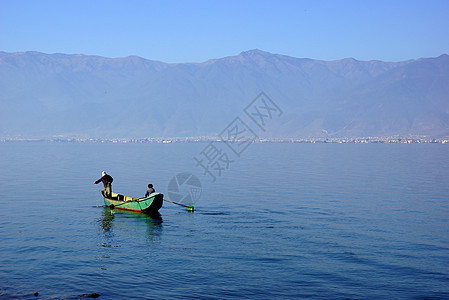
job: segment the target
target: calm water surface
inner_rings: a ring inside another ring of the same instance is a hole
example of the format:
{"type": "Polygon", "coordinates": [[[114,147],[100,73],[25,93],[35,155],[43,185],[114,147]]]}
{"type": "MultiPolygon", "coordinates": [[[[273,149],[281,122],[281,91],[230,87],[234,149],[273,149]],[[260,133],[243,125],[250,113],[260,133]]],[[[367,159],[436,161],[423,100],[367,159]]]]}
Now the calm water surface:
{"type": "Polygon", "coordinates": [[[192,160],[207,144],[127,144],[15,142],[0,144],[0,298],[35,299],[34,292],[39,292],[38,299],[79,299],[91,293],[101,294],[100,299],[271,299],[275,298],[352,299],[449,299],[449,146],[438,144],[399,145],[395,144],[253,144],[213,183],[192,160]],[[196,212],[190,213],[176,205],[165,202],[159,218],[111,210],[104,207],[99,192],[101,186],[92,183],[101,176],[102,169],[114,176],[113,191],[142,197],[148,183],[153,183],[159,192],[166,193],[169,180],[179,172],[191,172],[199,177],[203,186],[201,199],[195,204],[196,212]]]}

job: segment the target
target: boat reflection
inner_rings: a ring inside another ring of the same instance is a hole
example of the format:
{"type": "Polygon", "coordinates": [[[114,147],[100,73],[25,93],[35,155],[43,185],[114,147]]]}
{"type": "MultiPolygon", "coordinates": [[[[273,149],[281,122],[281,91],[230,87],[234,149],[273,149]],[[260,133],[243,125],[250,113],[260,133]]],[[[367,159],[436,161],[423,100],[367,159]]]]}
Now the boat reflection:
{"type": "MultiPolygon", "coordinates": [[[[144,238],[149,241],[153,241],[157,239],[161,236],[163,229],[163,224],[162,216],[158,213],[151,215],[121,210],[115,210],[108,207],[103,207],[102,214],[97,222],[102,232],[104,237],[107,241],[113,238],[117,233],[127,235],[133,238],[143,238],[142,233],[144,233],[144,238]]],[[[109,245],[109,242],[105,243],[109,245]]]]}

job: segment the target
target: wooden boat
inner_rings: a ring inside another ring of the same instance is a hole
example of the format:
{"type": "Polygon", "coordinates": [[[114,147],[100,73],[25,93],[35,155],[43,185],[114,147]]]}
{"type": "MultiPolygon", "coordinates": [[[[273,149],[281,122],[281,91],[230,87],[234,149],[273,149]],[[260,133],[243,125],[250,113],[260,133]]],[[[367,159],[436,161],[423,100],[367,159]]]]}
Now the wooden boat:
{"type": "Polygon", "coordinates": [[[163,194],[157,193],[151,193],[148,197],[142,198],[137,198],[123,195],[112,192],[110,197],[106,197],[102,191],[103,196],[105,205],[113,209],[118,209],[132,211],[137,212],[141,212],[150,214],[155,213],[162,207],[163,199],[163,194]]]}

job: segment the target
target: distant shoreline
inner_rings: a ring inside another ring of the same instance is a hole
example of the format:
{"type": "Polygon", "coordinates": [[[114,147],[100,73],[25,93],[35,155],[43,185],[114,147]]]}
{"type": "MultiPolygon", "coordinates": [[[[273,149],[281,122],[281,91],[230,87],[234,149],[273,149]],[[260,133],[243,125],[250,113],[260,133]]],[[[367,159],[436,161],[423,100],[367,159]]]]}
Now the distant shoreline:
{"type": "MultiPolygon", "coordinates": [[[[342,138],[278,138],[274,139],[262,138],[251,141],[254,143],[309,143],[313,144],[318,143],[334,143],[341,144],[352,143],[356,144],[373,143],[414,144],[426,144],[430,143],[443,144],[449,144],[449,137],[438,138],[416,137],[346,137],[342,138]]],[[[241,140],[231,140],[233,139],[224,140],[217,137],[177,137],[173,138],[152,138],[130,139],[117,138],[105,139],[100,138],[96,139],[88,138],[46,138],[38,139],[4,138],[0,138],[0,142],[44,142],[67,143],[159,143],[163,144],[178,143],[199,143],[222,142],[237,142],[241,140]]]]}

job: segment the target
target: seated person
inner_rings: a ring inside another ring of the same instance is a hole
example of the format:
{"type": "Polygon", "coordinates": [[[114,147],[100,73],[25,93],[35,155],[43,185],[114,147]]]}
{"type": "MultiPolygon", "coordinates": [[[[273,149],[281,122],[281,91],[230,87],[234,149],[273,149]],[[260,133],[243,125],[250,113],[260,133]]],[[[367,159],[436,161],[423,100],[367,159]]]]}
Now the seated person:
{"type": "Polygon", "coordinates": [[[148,184],[148,188],[145,194],[145,197],[147,197],[151,194],[155,192],[155,189],[154,189],[152,184],[148,184]]]}

